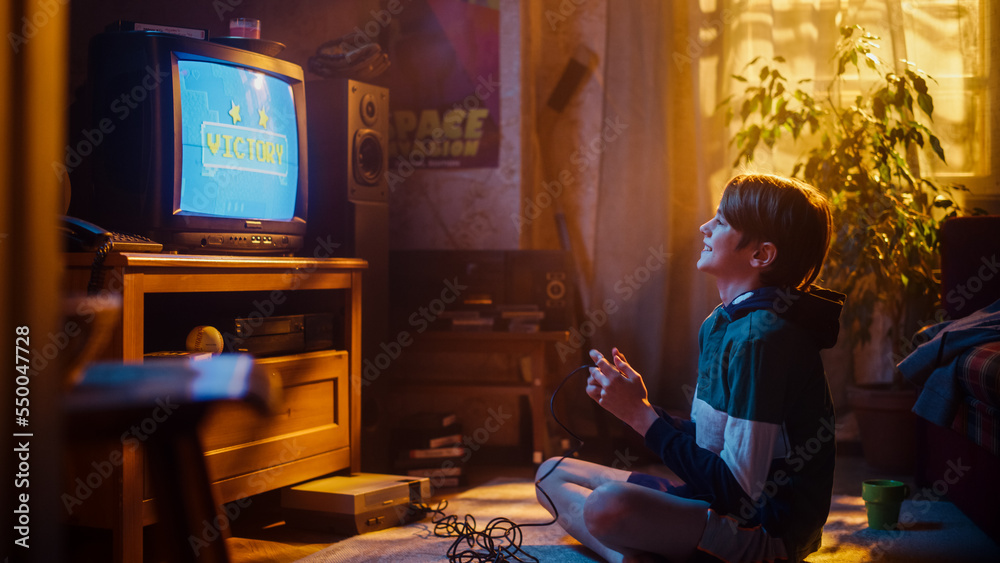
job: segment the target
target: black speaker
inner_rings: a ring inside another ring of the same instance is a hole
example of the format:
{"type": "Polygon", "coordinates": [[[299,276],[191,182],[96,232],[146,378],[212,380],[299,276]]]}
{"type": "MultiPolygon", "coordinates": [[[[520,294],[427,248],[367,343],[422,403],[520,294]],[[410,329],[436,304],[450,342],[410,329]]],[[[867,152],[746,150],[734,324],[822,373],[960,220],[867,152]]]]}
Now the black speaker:
{"type": "Polygon", "coordinates": [[[346,79],[326,79],[306,82],[307,123],[310,164],[309,222],[311,227],[321,233],[331,229],[330,221],[333,215],[349,215],[350,207],[347,203],[388,203],[388,189],[386,175],[388,164],[387,144],[389,113],[389,91],[385,88],[346,79]]]}
{"type": "Polygon", "coordinates": [[[389,90],[385,88],[347,79],[325,79],[306,82],[309,171],[308,227],[303,256],[321,256],[357,257],[368,261],[368,268],[362,275],[362,355],[367,358],[377,351],[387,335],[388,312],[388,186],[387,182],[388,154],[389,90]]]}

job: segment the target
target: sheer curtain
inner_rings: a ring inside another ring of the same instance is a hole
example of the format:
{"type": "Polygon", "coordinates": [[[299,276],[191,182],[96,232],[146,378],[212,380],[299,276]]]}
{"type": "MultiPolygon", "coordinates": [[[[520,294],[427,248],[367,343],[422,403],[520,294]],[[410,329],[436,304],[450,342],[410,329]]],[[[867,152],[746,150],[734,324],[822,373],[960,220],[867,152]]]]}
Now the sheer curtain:
{"type": "MultiPolygon", "coordinates": [[[[915,54],[926,60],[935,48],[950,53],[920,65],[940,82],[948,107],[937,107],[957,155],[948,174],[990,177],[975,155],[987,145],[980,116],[989,99],[986,63],[980,46],[987,27],[982,0],[935,0],[903,3],[898,0],[636,0],[625,3],[570,3],[547,0],[531,12],[533,46],[527,67],[535,74],[534,110],[540,114],[565,60],[551,55],[555,45],[566,56],[576,41],[586,42],[597,63],[572,104],[558,117],[533,131],[535,182],[526,184],[523,196],[534,203],[562,170],[574,172],[574,186],[561,192],[551,210],[565,212],[587,314],[576,326],[592,333],[591,342],[605,351],[616,345],[647,378],[652,401],[683,410],[687,407],[695,379],[698,325],[719,301],[714,281],[694,268],[702,244],[698,227],[713,213],[724,184],[734,174],[727,130],[715,106],[739,86],[731,79],[752,57],[782,55],[788,60],[786,76],[813,79],[817,88],[825,88],[832,71],[831,57],[842,25],[859,24],[882,38],[881,55],[889,60],[915,54]],[[578,175],[572,157],[589,143],[599,148],[578,175]],[[594,142],[610,125],[619,134],[594,142]],[[571,4],[576,8],[567,14],[558,10],[571,4]],[[603,42],[593,35],[604,32],[603,42]]],[[[551,221],[523,225],[522,247],[559,247],[551,221]]],[[[795,157],[806,149],[801,146],[785,146],[755,164],[755,170],[789,173],[795,157]]],[[[842,369],[830,374],[835,401],[840,403],[849,374],[842,369]]],[[[848,351],[834,350],[832,360],[841,362],[848,351]]]]}
{"type": "Polygon", "coordinates": [[[684,407],[693,388],[696,370],[697,328],[719,298],[713,280],[694,269],[702,244],[698,227],[711,215],[715,205],[712,196],[713,147],[719,145],[700,109],[703,88],[699,74],[699,58],[710,55],[711,45],[702,46],[700,32],[705,15],[694,3],[647,0],[629,3],[630,10],[610,10],[608,19],[605,114],[630,125],[626,136],[609,146],[602,161],[595,228],[594,279],[591,291],[591,307],[612,302],[619,310],[593,340],[605,351],[617,345],[636,368],[645,374],[652,399],[660,404],[684,407]]]}
{"type": "Polygon", "coordinates": [[[714,210],[712,154],[719,152],[720,139],[710,139],[708,121],[701,116],[699,58],[721,45],[714,41],[701,46],[700,29],[706,16],[696,2],[645,0],[616,3],[594,0],[584,3],[547,1],[525,7],[529,29],[526,49],[532,92],[526,92],[525,115],[536,117],[536,125],[529,136],[525,176],[535,180],[525,183],[520,227],[522,247],[572,249],[583,310],[572,330],[588,339],[567,355],[595,345],[607,353],[615,345],[645,374],[653,401],[684,409],[695,379],[698,326],[719,299],[713,282],[694,269],[701,245],[698,227],[714,210]],[[569,59],[586,62],[590,70],[565,108],[555,113],[548,104],[569,59]],[[565,231],[560,239],[557,216],[565,215],[565,231]]]}

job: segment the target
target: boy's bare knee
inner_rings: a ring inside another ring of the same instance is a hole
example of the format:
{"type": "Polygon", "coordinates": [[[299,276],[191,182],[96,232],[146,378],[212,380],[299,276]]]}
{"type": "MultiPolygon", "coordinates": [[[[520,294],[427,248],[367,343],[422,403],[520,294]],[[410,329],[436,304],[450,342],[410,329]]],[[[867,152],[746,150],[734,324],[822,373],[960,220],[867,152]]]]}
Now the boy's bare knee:
{"type": "Polygon", "coordinates": [[[608,482],[597,487],[585,501],[583,514],[584,522],[589,532],[599,539],[613,537],[620,534],[625,517],[628,513],[627,500],[628,489],[618,482],[608,482]]]}
{"type": "Polygon", "coordinates": [[[547,459],[540,464],[536,472],[535,479],[536,481],[548,475],[555,465],[560,462],[560,458],[555,457],[547,459]]]}
{"type": "Polygon", "coordinates": [[[558,462],[558,458],[551,458],[541,463],[536,473],[536,481],[537,485],[535,488],[536,498],[541,505],[549,511],[553,511],[552,501],[543,490],[545,489],[558,487],[561,480],[557,474],[558,468],[555,473],[549,473],[558,462]],[[538,483],[541,478],[546,477],[545,481],[538,483]]]}

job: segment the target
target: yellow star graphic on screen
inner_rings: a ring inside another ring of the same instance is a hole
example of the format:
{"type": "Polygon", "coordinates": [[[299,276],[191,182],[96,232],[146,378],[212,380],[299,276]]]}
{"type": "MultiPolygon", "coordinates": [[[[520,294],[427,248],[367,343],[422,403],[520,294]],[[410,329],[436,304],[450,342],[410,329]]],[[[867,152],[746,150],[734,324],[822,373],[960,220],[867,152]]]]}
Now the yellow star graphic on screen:
{"type": "Polygon", "coordinates": [[[231,102],[232,107],[230,111],[227,113],[231,116],[233,120],[233,125],[241,121],[240,112],[240,106],[235,104],[235,102],[231,102]]]}
{"type": "Polygon", "coordinates": [[[260,109],[262,110],[259,110],[259,117],[260,115],[259,123],[261,127],[266,129],[269,118],[266,114],[264,109],[260,109]]]}

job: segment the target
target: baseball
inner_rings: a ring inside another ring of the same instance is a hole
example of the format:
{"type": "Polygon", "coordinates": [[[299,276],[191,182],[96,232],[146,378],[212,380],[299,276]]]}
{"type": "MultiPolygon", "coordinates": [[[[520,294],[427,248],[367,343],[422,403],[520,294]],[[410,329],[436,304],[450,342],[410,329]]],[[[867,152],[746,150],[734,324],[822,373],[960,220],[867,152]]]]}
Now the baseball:
{"type": "Polygon", "coordinates": [[[195,352],[210,352],[214,354],[218,354],[222,352],[224,347],[224,342],[221,334],[215,327],[202,325],[194,328],[189,332],[186,341],[186,347],[188,351],[195,352]]]}

